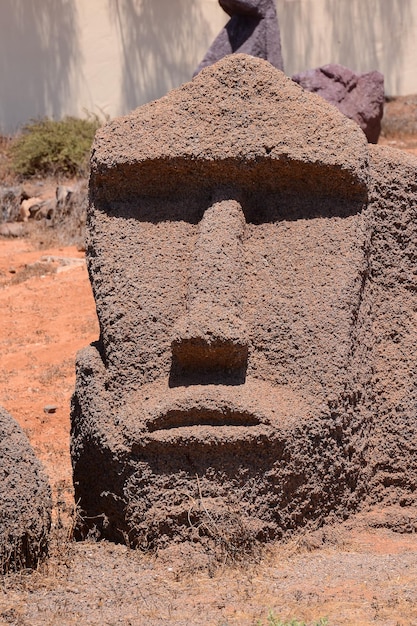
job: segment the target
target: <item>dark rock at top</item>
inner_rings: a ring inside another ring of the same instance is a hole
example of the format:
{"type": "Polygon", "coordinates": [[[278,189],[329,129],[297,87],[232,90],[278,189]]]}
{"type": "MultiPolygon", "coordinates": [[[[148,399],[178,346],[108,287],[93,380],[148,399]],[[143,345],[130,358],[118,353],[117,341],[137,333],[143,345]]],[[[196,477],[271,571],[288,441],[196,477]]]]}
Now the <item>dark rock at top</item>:
{"type": "Polygon", "coordinates": [[[223,57],[233,53],[244,53],[267,60],[278,69],[283,70],[280,35],[274,0],[219,0],[219,4],[231,18],[216,38],[193,75],[196,76],[203,68],[213,64],[223,57]]]}
{"type": "Polygon", "coordinates": [[[0,406],[0,573],[22,568],[35,567],[41,556],[46,553],[51,519],[51,493],[49,484],[43,469],[22,429],[4,409],[0,406]]]}

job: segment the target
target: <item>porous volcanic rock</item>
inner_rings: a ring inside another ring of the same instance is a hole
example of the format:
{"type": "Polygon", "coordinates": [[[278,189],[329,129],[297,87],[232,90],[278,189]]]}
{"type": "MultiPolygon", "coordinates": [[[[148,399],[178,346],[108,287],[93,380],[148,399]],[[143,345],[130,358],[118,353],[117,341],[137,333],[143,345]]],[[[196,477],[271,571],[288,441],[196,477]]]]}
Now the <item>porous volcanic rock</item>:
{"type": "Polygon", "coordinates": [[[292,79],[308,91],[316,93],[335,106],[345,115],[359,124],[370,143],[377,143],[381,130],[381,121],[383,116],[384,98],[384,77],[380,72],[376,71],[361,74],[357,74],[348,68],[338,64],[330,64],[294,75],[292,79]]]}
{"type": "Polygon", "coordinates": [[[384,501],[387,505],[400,505],[405,513],[408,507],[417,507],[417,386],[415,356],[417,349],[417,327],[415,319],[417,304],[417,158],[402,151],[382,146],[370,146],[370,168],[371,174],[370,197],[370,209],[373,226],[372,247],[370,259],[370,288],[372,293],[373,307],[371,315],[374,335],[373,356],[372,396],[368,399],[373,418],[368,455],[369,496],[372,502],[384,501]]]}
{"type": "Polygon", "coordinates": [[[276,13],[275,0],[219,0],[219,4],[231,18],[213,42],[203,59],[194,73],[194,77],[205,67],[211,65],[227,55],[234,53],[244,53],[267,60],[278,69],[283,70],[283,64],[281,48],[280,32],[276,13]]]}
{"type": "Polygon", "coordinates": [[[0,572],[22,568],[35,567],[39,559],[46,553],[51,519],[51,492],[47,478],[25,434],[15,420],[0,406],[0,479],[1,485],[0,508],[0,572]]]}
{"type": "Polygon", "coordinates": [[[25,192],[22,186],[4,186],[0,185],[0,223],[5,222],[12,222],[19,218],[20,208],[21,202],[29,197],[25,192]]]}
{"type": "MultiPolygon", "coordinates": [[[[387,495],[376,461],[387,434],[406,424],[412,427],[411,407],[390,427],[396,396],[383,372],[384,343],[379,354],[374,330],[382,323],[380,304],[391,296],[369,278],[378,270],[387,277],[394,257],[385,260],[383,238],[394,204],[406,220],[411,219],[415,198],[416,159],[408,161],[407,180],[399,173],[384,180],[371,162],[389,168],[390,158],[380,157],[377,147],[371,152],[360,127],[318,96],[307,92],[265,61],[245,55],[233,55],[202,71],[194,80],[162,98],[106,125],[97,132],[92,154],[88,217],[87,260],[101,330],[99,340],[78,354],[76,388],[72,403],[71,449],[76,499],[84,513],[77,530],[81,537],[91,530],[103,537],[149,548],[183,540],[227,544],[229,550],[241,550],[254,542],[278,538],[297,529],[347,517],[372,498],[381,500],[387,495]]],[[[395,476],[402,494],[411,493],[410,474],[395,476]]],[[[410,250],[408,239],[396,252],[399,265],[410,250]]],[[[413,450],[409,445],[403,461],[411,466],[413,450]]],[[[410,353],[407,384],[413,390],[410,353]]],[[[402,316],[407,305],[404,299],[398,302],[402,316]]]]}

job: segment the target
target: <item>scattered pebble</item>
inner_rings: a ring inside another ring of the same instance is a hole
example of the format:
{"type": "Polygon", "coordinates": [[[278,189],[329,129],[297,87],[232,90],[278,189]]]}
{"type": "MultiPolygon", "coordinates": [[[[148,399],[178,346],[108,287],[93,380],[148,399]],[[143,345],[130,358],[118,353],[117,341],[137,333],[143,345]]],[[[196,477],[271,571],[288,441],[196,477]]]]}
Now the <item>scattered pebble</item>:
{"type": "Polygon", "coordinates": [[[43,410],[44,410],[44,412],[48,414],[52,414],[56,412],[58,406],[50,404],[52,405],[46,405],[43,410]]]}

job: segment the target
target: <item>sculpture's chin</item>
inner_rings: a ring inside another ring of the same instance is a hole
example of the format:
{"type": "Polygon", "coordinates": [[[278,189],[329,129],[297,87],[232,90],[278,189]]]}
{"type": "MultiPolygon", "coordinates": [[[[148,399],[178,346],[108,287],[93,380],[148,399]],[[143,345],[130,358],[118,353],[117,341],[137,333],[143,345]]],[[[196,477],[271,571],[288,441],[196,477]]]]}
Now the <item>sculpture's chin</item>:
{"type": "MultiPolygon", "coordinates": [[[[131,545],[160,549],[172,541],[213,542],[215,546],[227,536],[233,544],[241,539],[246,546],[278,537],[309,522],[318,523],[333,511],[344,506],[343,493],[351,493],[356,480],[356,467],[342,457],[344,434],[336,428],[342,416],[330,412],[318,398],[305,397],[288,385],[276,385],[248,377],[243,385],[205,385],[170,387],[167,377],[142,386],[117,407],[111,404],[110,392],[101,387],[83,387],[74,400],[72,446],[76,494],[87,514],[77,527],[77,537],[84,537],[93,526],[101,536],[118,542],[128,539],[131,545]],[[82,418],[87,408],[93,417],[89,423],[82,418]],[[107,420],[101,416],[107,409],[107,420]],[[92,486],[90,476],[96,477],[92,486]]],[[[355,501],[350,498],[345,507],[355,507],[355,501]]]]}

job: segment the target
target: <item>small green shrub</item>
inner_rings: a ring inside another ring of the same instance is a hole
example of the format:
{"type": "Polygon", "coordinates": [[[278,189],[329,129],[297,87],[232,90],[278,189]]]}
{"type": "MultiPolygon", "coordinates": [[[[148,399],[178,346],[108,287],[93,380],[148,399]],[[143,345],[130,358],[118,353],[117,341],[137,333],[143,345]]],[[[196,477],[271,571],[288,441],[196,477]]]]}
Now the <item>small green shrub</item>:
{"type": "MultiPolygon", "coordinates": [[[[283,621],[275,616],[271,610],[268,615],[266,625],[269,626],[310,626],[306,622],[302,621],[301,622],[295,619],[288,621],[283,621]]],[[[311,626],[328,626],[328,622],[327,618],[322,618],[312,624],[311,622],[311,626]]],[[[263,626],[262,622],[258,622],[257,626],[263,626]]]]}
{"type": "Polygon", "coordinates": [[[16,173],[25,177],[48,174],[69,176],[84,175],[88,172],[88,160],[92,142],[96,131],[101,124],[98,116],[91,116],[86,119],[71,117],[66,117],[59,121],[54,121],[48,118],[32,121],[23,127],[22,131],[15,140],[11,147],[12,168],[16,173]]]}

